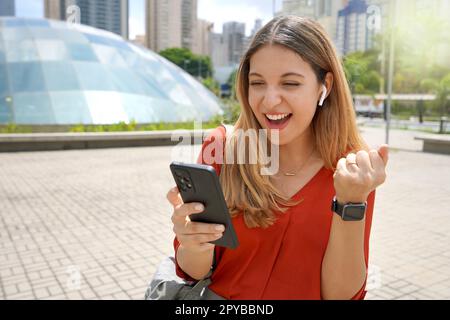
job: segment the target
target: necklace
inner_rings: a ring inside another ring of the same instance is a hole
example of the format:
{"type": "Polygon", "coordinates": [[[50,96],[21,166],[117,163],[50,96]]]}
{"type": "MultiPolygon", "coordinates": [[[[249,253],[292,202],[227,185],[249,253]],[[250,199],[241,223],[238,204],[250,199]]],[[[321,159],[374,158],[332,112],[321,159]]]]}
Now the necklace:
{"type": "Polygon", "coordinates": [[[300,172],[302,168],[307,164],[310,159],[312,155],[314,152],[315,148],[313,148],[311,152],[305,162],[301,164],[301,166],[293,172],[284,172],[280,170],[284,175],[285,176],[294,176],[299,172],[300,172]]]}

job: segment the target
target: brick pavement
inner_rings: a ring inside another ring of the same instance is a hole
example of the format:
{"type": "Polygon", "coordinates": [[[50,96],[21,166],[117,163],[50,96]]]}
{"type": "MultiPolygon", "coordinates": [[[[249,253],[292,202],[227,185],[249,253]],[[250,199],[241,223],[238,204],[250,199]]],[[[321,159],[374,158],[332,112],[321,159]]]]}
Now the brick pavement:
{"type": "MultiPolygon", "coordinates": [[[[168,167],[173,149],[169,147],[129,148],[0,154],[0,299],[142,299],[146,286],[160,259],[172,251],[172,233],[170,221],[170,206],[165,200],[165,193],[173,184],[168,167]]],[[[369,291],[366,299],[450,299],[450,209],[450,156],[420,153],[421,143],[412,139],[415,133],[407,131],[393,131],[391,144],[395,149],[391,152],[387,183],[378,189],[371,240],[369,291]]],[[[362,127],[364,137],[373,146],[384,141],[383,129],[362,127]]]]}

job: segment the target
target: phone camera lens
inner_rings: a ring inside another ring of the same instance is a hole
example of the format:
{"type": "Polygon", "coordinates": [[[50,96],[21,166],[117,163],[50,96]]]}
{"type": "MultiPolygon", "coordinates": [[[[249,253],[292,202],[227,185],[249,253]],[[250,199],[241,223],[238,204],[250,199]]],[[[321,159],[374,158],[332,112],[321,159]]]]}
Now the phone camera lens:
{"type": "Polygon", "coordinates": [[[187,183],[187,187],[190,188],[192,188],[192,185],[189,183],[187,183]]]}

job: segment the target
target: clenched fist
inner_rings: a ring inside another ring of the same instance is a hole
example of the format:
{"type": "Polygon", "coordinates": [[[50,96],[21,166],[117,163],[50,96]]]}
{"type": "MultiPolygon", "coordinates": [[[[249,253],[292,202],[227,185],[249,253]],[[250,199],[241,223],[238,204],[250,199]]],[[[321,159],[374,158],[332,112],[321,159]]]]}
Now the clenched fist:
{"type": "Polygon", "coordinates": [[[342,204],[351,202],[356,203],[361,203],[366,201],[369,194],[386,180],[386,167],[388,159],[388,145],[382,144],[378,150],[374,149],[368,151],[360,151],[348,154],[347,157],[339,159],[333,176],[334,180],[334,185],[337,201],[342,204]]]}

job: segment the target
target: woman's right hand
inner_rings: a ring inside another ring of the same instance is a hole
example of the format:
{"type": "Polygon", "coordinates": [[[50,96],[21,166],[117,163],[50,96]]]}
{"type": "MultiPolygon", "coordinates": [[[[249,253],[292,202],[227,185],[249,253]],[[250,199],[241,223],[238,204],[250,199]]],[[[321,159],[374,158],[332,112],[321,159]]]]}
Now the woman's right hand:
{"type": "Polygon", "coordinates": [[[223,236],[224,226],[219,224],[196,222],[190,220],[188,215],[195,213],[201,213],[204,209],[203,204],[194,202],[190,203],[183,203],[178,188],[174,186],[167,194],[167,199],[173,206],[174,210],[171,218],[173,225],[173,230],[178,240],[183,247],[191,251],[207,251],[212,249],[216,246],[208,241],[216,240],[223,236]]]}

